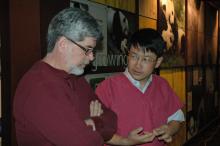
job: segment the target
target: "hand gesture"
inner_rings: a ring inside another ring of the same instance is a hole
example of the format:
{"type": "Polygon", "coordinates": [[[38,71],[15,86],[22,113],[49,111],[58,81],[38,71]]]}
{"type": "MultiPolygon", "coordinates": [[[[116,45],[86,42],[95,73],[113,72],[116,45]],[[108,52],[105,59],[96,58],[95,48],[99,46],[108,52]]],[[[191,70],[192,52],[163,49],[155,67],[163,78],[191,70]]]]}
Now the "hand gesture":
{"type": "Polygon", "coordinates": [[[143,131],[143,128],[141,127],[138,128],[133,130],[129,133],[128,138],[130,142],[128,142],[132,145],[141,144],[153,141],[153,140],[155,137],[156,136],[152,133],[143,131]]]}
{"type": "Polygon", "coordinates": [[[84,120],[85,124],[88,126],[92,127],[93,131],[97,131],[96,130],[95,124],[93,120],[89,118],[89,119],[84,120]]]}
{"type": "Polygon", "coordinates": [[[153,132],[155,135],[156,136],[157,136],[159,140],[163,140],[168,143],[172,141],[172,137],[169,130],[169,126],[167,125],[163,125],[153,130],[153,132]]]}
{"type": "Polygon", "coordinates": [[[97,100],[93,101],[91,101],[90,106],[90,117],[95,117],[100,116],[103,112],[101,105],[101,103],[97,100]]]}

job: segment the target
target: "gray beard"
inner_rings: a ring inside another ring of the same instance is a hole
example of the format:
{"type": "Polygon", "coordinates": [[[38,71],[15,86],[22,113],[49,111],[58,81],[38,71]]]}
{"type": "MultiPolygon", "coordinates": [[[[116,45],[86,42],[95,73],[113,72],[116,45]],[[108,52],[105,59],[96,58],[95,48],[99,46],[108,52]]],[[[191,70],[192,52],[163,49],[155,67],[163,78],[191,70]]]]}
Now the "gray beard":
{"type": "Polygon", "coordinates": [[[78,76],[78,75],[82,75],[84,72],[84,68],[80,68],[76,66],[72,66],[70,72],[70,73],[78,76]]]}

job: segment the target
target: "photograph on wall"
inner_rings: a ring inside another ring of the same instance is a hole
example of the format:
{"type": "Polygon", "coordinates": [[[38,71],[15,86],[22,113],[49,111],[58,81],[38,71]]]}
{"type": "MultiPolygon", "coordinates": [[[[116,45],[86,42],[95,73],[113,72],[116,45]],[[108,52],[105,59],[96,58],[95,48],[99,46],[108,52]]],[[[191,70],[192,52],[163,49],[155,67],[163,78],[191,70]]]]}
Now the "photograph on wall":
{"type": "Polygon", "coordinates": [[[128,12],[113,8],[108,8],[108,20],[107,24],[108,28],[107,35],[107,44],[108,52],[107,50],[108,58],[108,66],[121,67],[125,67],[127,64],[128,44],[128,39],[130,38],[131,34],[135,32],[138,28],[138,16],[133,13],[128,12]]]}
{"type": "Polygon", "coordinates": [[[187,68],[186,73],[187,78],[186,79],[186,107],[187,105],[186,110],[187,108],[186,113],[186,123],[187,139],[189,139],[196,134],[197,130],[196,131],[195,120],[195,116],[193,115],[192,106],[192,88],[193,82],[192,77],[193,79],[193,73],[192,68],[187,68]]]}
{"type": "Polygon", "coordinates": [[[92,15],[97,21],[101,27],[103,36],[103,40],[99,43],[97,45],[95,49],[96,54],[95,55],[95,59],[92,64],[94,66],[93,69],[94,70],[96,70],[98,66],[107,66],[107,29],[107,7],[101,4],[95,3],[96,2],[91,2],[87,0],[71,0],[70,3],[70,7],[76,7],[86,11],[92,15]]]}
{"type": "Polygon", "coordinates": [[[217,72],[216,67],[218,66],[213,65],[211,66],[207,66],[206,69],[206,88],[205,93],[206,91],[205,98],[205,103],[206,122],[208,122],[213,119],[214,119],[218,116],[219,112],[218,110],[219,108],[218,90],[217,87],[217,72]]]}
{"type": "Polygon", "coordinates": [[[152,19],[157,20],[157,1],[155,0],[139,0],[139,14],[140,16],[144,16],[152,19]]]}
{"type": "Polygon", "coordinates": [[[212,121],[216,119],[219,114],[219,102],[220,104],[219,98],[217,74],[217,66],[213,65],[214,66],[191,67],[187,68],[186,77],[187,75],[187,84],[186,82],[187,88],[187,112],[186,116],[187,128],[187,139],[189,139],[193,136],[194,136],[199,132],[207,127],[212,121]]]}
{"type": "Polygon", "coordinates": [[[125,0],[90,0],[98,3],[104,4],[108,6],[116,8],[127,11],[134,13],[136,12],[136,0],[126,0],[126,3],[125,0]]]}
{"type": "Polygon", "coordinates": [[[108,28],[107,34],[108,34],[107,44],[108,50],[108,55],[112,55],[111,54],[115,55],[119,55],[123,54],[124,55],[128,53],[127,42],[132,33],[133,33],[137,30],[138,18],[134,13],[130,13],[125,11],[122,11],[118,9],[112,8],[108,8],[108,20],[107,24],[108,28]]]}
{"type": "Polygon", "coordinates": [[[205,73],[204,68],[200,67],[189,67],[191,68],[187,68],[186,74],[187,78],[186,84],[187,84],[187,108],[186,120],[187,124],[187,139],[189,139],[193,136],[194,136],[206,125],[205,120],[205,73]]]}
{"type": "Polygon", "coordinates": [[[159,14],[157,27],[162,36],[165,41],[166,45],[166,47],[164,50],[165,54],[164,61],[161,66],[162,67],[185,66],[185,51],[186,47],[185,32],[185,0],[174,0],[176,1],[170,0],[159,0],[159,14]]]}
{"type": "Polygon", "coordinates": [[[205,13],[204,15],[205,9],[204,1],[189,0],[188,2],[187,0],[187,5],[188,9],[187,14],[187,35],[187,51],[186,59],[187,65],[198,65],[203,64],[206,62],[205,59],[205,51],[206,53],[205,46],[205,23],[204,18],[205,20],[205,13]]]}

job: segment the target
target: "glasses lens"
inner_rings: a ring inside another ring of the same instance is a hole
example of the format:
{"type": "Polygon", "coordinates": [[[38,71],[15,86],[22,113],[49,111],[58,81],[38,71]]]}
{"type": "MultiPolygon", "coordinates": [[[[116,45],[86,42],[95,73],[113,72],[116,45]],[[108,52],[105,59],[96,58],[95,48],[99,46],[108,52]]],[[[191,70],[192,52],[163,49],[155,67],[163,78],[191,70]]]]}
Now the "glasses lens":
{"type": "Polygon", "coordinates": [[[92,53],[94,54],[94,50],[92,49],[87,49],[85,53],[87,54],[85,55],[88,55],[92,53]]]}

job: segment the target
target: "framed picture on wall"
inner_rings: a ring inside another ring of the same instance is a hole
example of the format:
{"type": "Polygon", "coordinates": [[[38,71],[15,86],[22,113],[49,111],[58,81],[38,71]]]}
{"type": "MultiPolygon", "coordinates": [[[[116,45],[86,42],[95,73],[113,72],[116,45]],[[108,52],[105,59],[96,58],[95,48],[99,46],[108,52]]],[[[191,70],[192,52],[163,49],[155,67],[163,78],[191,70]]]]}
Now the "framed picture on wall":
{"type": "MultiPolygon", "coordinates": [[[[107,33],[108,35],[107,43],[108,51],[108,55],[125,55],[128,53],[127,46],[128,40],[132,33],[134,33],[138,28],[138,17],[136,14],[125,11],[119,10],[121,9],[111,8],[109,6],[108,11],[108,23],[107,21],[108,29],[107,33]]],[[[109,64],[110,66],[112,65],[110,64],[109,64]]]]}
{"type": "Polygon", "coordinates": [[[205,73],[204,68],[200,67],[188,67],[186,71],[187,81],[186,79],[187,88],[186,86],[187,96],[186,102],[187,108],[186,118],[187,128],[187,139],[191,139],[191,137],[195,136],[205,125],[206,123],[204,122],[205,118],[205,73]]]}
{"type": "Polygon", "coordinates": [[[111,7],[108,7],[102,4],[85,0],[71,0],[70,2],[70,6],[72,7],[76,7],[86,11],[92,15],[98,22],[101,25],[104,39],[101,44],[97,44],[96,50],[95,59],[90,66],[86,68],[86,72],[88,73],[111,72],[123,71],[125,66],[127,65],[127,51],[128,53],[127,47],[128,39],[133,32],[138,29],[138,16],[134,13],[133,13],[115,8],[111,7]]]}
{"type": "Polygon", "coordinates": [[[165,54],[164,61],[161,66],[162,67],[167,67],[184,66],[185,64],[185,51],[186,47],[185,32],[185,0],[178,0],[172,1],[174,0],[169,0],[163,1],[165,0],[159,0],[159,14],[157,28],[158,30],[161,34],[166,43],[166,49],[164,50],[165,54]]]}
{"type": "Polygon", "coordinates": [[[109,6],[112,7],[116,8],[130,12],[135,13],[136,9],[136,0],[125,0],[127,1],[123,0],[91,0],[89,1],[93,1],[95,2],[104,4],[109,6]]]}
{"type": "Polygon", "coordinates": [[[219,110],[219,100],[218,95],[219,93],[217,85],[217,66],[215,65],[209,65],[211,66],[207,66],[205,72],[206,72],[206,76],[205,78],[206,80],[205,93],[206,91],[205,96],[205,107],[206,119],[205,119],[207,123],[211,120],[215,119],[218,115],[219,113],[218,108],[219,110]]]}

